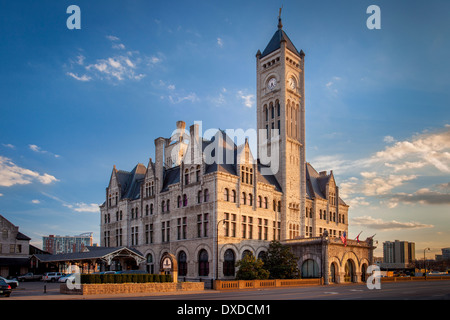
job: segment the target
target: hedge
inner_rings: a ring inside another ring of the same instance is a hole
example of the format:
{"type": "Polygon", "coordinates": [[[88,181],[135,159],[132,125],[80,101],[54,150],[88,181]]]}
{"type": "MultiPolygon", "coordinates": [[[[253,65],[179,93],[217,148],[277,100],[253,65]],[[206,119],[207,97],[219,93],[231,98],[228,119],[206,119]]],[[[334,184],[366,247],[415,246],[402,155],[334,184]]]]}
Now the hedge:
{"type": "Polygon", "coordinates": [[[90,284],[113,283],[136,283],[159,282],[172,282],[172,275],[147,274],[81,274],[81,280],[80,278],[82,284],[90,284]]]}

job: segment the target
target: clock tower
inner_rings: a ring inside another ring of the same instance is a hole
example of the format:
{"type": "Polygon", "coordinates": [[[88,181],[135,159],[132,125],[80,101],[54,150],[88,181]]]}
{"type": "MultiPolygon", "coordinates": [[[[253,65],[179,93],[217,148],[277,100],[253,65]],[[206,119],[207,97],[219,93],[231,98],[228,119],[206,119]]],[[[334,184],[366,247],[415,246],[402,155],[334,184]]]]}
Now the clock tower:
{"type": "MultiPolygon", "coordinates": [[[[267,135],[267,141],[258,134],[258,152],[265,150],[272,160],[278,160],[277,170],[272,171],[282,188],[283,196],[281,207],[281,215],[278,220],[281,224],[281,239],[287,239],[290,229],[294,228],[301,237],[305,236],[306,167],[305,158],[305,129],[304,62],[305,55],[303,51],[298,51],[285,32],[280,17],[278,17],[278,28],[262,53],[258,50],[256,57],[257,81],[257,122],[258,132],[264,131],[267,135]],[[278,152],[278,157],[274,154],[278,152]]],[[[260,162],[264,164],[259,153],[260,162]]]]}

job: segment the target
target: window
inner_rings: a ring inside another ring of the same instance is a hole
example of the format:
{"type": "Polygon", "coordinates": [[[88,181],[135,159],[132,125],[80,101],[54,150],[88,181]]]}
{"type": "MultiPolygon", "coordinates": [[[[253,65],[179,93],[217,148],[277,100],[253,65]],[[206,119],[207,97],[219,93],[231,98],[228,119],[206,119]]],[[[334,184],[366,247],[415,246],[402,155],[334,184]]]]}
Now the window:
{"type": "Polygon", "coordinates": [[[185,171],[184,179],[184,183],[185,185],[189,184],[189,171],[187,168],[185,171]]]}
{"type": "Polygon", "coordinates": [[[268,207],[268,198],[266,197],[264,197],[264,208],[267,209],[268,207]]]}
{"type": "Polygon", "coordinates": [[[201,203],[202,193],[202,191],[198,191],[197,198],[197,203],[201,203]]]}
{"type": "Polygon", "coordinates": [[[182,200],[181,196],[178,196],[177,201],[177,206],[179,209],[182,205],[182,200]]]}
{"type": "Polygon", "coordinates": [[[264,240],[268,240],[268,220],[266,219],[264,219],[264,240]]]}
{"type": "Polygon", "coordinates": [[[146,268],[148,273],[153,274],[154,272],[153,258],[152,254],[148,254],[146,258],[146,268]]]}
{"type": "Polygon", "coordinates": [[[152,216],[153,212],[153,204],[154,203],[150,204],[150,213],[152,216]]]}
{"type": "Polygon", "coordinates": [[[187,257],[185,252],[184,251],[180,251],[178,255],[178,275],[181,276],[186,276],[187,274],[187,257]]]}
{"type": "Polygon", "coordinates": [[[196,171],[196,182],[199,182],[200,180],[200,166],[197,166],[196,171]]]}
{"type": "Polygon", "coordinates": [[[187,206],[188,205],[188,201],[187,196],[185,193],[183,196],[183,207],[187,206]]]}
{"type": "Polygon", "coordinates": [[[262,240],[262,219],[260,218],[258,218],[258,240],[262,240]]]}
{"type": "Polygon", "coordinates": [[[258,196],[258,207],[261,208],[262,208],[262,197],[260,196],[258,196]]]}
{"type": "Polygon", "coordinates": [[[241,199],[243,200],[241,201],[243,205],[246,205],[246,194],[244,191],[242,194],[242,198],[241,199]]]}
{"type": "Polygon", "coordinates": [[[250,193],[249,192],[248,199],[248,203],[251,207],[253,204],[253,195],[250,193]]]}
{"type": "Polygon", "coordinates": [[[301,277],[304,278],[318,278],[319,276],[319,268],[317,262],[311,259],[307,259],[302,265],[301,272],[301,277]]]}
{"type": "Polygon", "coordinates": [[[234,276],[235,272],[235,255],[233,251],[234,250],[229,249],[225,251],[224,255],[223,270],[224,276],[234,276]]]}
{"type": "Polygon", "coordinates": [[[248,239],[253,239],[253,217],[248,217],[248,239]]]}
{"type": "Polygon", "coordinates": [[[224,232],[226,237],[230,236],[229,235],[229,227],[230,223],[229,220],[229,213],[224,213],[224,232]]]}
{"type": "Polygon", "coordinates": [[[204,202],[208,202],[209,200],[209,191],[210,190],[206,189],[204,191],[204,202]]]}
{"type": "Polygon", "coordinates": [[[198,261],[198,272],[199,276],[208,276],[209,272],[209,264],[208,259],[209,259],[207,251],[204,249],[203,249],[199,252],[198,261]]]}
{"type": "Polygon", "coordinates": [[[231,214],[231,237],[236,237],[236,214],[231,214]]]}
{"type": "Polygon", "coordinates": [[[164,213],[165,211],[165,201],[162,201],[161,208],[161,212],[164,213]]]}
{"type": "Polygon", "coordinates": [[[228,188],[225,188],[224,191],[224,201],[229,201],[229,192],[228,188]]]}
{"type": "Polygon", "coordinates": [[[235,203],[236,203],[236,191],[234,190],[232,190],[232,202],[235,203]]]}
{"type": "Polygon", "coordinates": [[[145,208],[145,215],[148,216],[149,214],[149,205],[147,204],[145,208]]]}
{"type": "Polygon", "coordinates": [[[202,215],[200,214],[198,215],[197,216],[197,236],[199,239],[202,235],[202,215]]]}
{"type": "Polygon", "coordinates": [[[242,238],[244,238],[245,240],[247,233],[247,217],[245,216],[243,216],[241,217],[242,221],[241,228],[242,234],[242,238]]]}
{"type": "Polygon", "coordinates": [[[167,212],[171,211],[170,210],[170,200],[167,200],[166,205],[167,212]]]}

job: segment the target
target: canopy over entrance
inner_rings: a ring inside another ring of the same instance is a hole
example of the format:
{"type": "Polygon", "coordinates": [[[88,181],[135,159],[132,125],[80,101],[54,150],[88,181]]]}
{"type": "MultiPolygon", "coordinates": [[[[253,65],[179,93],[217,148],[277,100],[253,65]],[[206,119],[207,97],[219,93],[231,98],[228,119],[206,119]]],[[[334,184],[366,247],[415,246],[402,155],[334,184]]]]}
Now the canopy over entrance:
{"type": "Polygon", "coordinates": [[[70,265],[77,265],[83,268],[86,264],[88,267],[88,273],[92,268],[96,271],[99,264],[101,271],[110,270],[113,265],[113,270],[128,269],[136,269],[139,265],[141,263],[145,261],[144,257],[139,251],[125,247],[95,247],[89,246],[82,252],[51,255],[47,254],[34,254],[31,259],[32,259],[36,267],[41,268],[44,264],[48,269],[50,266],[57,267],[58,271],[62,271],[70,265]]]}

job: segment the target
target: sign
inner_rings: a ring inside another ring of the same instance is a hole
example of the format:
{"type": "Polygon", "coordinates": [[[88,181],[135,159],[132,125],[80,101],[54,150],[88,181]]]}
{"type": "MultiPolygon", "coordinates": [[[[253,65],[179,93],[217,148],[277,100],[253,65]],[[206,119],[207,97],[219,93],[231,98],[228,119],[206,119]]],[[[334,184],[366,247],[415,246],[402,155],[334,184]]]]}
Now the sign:
{"type": "Polygon", "coordinates": [[[172,262],[170,258],[169,257],[165,257],[167,258],[164,258],[162,267],[164,270],[165,271],[171,271],[172,269],[172,262]]]}

